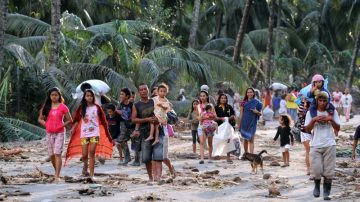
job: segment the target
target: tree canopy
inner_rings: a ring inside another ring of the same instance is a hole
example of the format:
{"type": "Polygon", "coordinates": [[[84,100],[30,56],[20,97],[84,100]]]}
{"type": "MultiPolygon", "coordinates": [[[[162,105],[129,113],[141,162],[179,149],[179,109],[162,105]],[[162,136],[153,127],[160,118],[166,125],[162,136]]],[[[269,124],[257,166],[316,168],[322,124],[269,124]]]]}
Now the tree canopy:
{"type": "Polygon", "coordinates": [[[268,81],[275,81],[298,87],[315,73],[320,72],[339,88],[347,85],[360,86],[359,60],[355,51],[359,36],[360,10],[360,0],[335,0],[331,1],[297,0],[268,1],[264,0],[249,1],[248,12],[244,13],[247,0],[211,0],[205,1],[183,0],[83,0],[61,1],[59,24],[52,23],[54,0],[34,0],[22,1],[8,0],[1,3],[0,37],[0,131],[11,135],[7,137],[0,135],[0,141],[15,139],[20,135],[26,139],[44,134],[39,127],[35,126],[40,107],[46,96],[47,89],[56,86],[61,89],[69,106],[73,109],[76,105],[71,96],[78,84],[87,79],[100,79],[106,81],[111,87],[110,97],[117,100],[120,87],[128,87],[134,90],[137,84],[144,82],[153,87],[163,81],[170,86],[170,98],[174,99],[182,87],[191,95],[195,95],[199,85],[206,84],[213,86],[219,83],[228,83],[237,91],[243,91],[247,86],[260,87],[268,84],[268,81]],[[243,31],[240,51],[236,51],[236,39],[239,32],[243,31]],[[58,58],[53,58],[54,42],[58,49],[58,58]],[[244,15],[248,15],[246,26],[240,27],[244,15]],[[59,35],[55,43],[52,39],[55,31],[59,35]],[[274,20],[269,22],[271,12],[274,20]],[[234,61],[234,52],[239,59],[234,61]],[[269,56],[269,45],[271,41],[271,51],[269,56]],[[268,56],[272,59],[266,65],[268,56]],[[273,24],[273,29],[268,28],[273,24]]]}

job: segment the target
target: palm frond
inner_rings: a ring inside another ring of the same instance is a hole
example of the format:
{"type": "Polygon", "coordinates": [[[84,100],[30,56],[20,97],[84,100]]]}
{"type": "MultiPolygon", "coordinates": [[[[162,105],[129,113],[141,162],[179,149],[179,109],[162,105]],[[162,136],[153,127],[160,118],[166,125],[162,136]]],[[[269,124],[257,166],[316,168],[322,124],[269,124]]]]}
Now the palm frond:
{"type": "Polygon", "coordinates": [[[297,32],[303,37],[301,37],[304,41],[308,42],[311,42],[318,39],[319,31],[318,33],[319,22],[320,24],[319,19],[320,15],[321,15],[319,11],[315,11],[308,13],[302,20],[299,27],[297,28],[297,32]]]}
{"type": "Polygon", "coordinates": [[[267,41],[268,35],[268,29],[262,29],[258,30],[255,30],[248,33],[248,35],[252,42],[256,48],[257,50],[265,52],[266,50],[267,41]]]}
{"type": "Polygon", "coordinates": [[[242,46],[242,52],[244,55],[248,55],[256,59],[259,59],[259,55],[258,51],[255,47],[255,46],[252,41],[248,35],[249,34],[245,34],[242,46]]]}
{"type": "Polygon", "coordinates": [[[175,67],[180,71],[184,71],[195,78],[196,78],[202,83],[212,83],[211,75],[209,73],[209,67],[203,59],[194,51],[184,49],[171,46],[164,46],[155,49],[144,56],[146,58],[153,60],[157,65],[160,69],[162,71],[175,67]]]}
{"type": "Polygon", "coordinates": [[[234,84],[238,86],[244,86],[250,83],[250,82],[246,74],[243,69],[237,66],[231,59],[212,51],[197,51],[198,54],[205,60],[211,71],[211,75],[214,75],[214,79],[215,78],[220,81],[224,81],[225,80],[234,84]]]}
{"type": "Polygon", "coordinates": [[[156,82],[156,80],[162,72],[160,70],[156,63],[152,60],[147,58],[143,58],[140,62],[138,72],[139,77],[138,80],[141,81],[145,81],[149,86],[153,86],[151,85],[156,82]]]}
{"type": "Polygon", "coordinates": [[[76,86],[74,82],[70,79],[68,75],[63,72],[62,70],[55,67],[51,67],[48,71],[44,72],[43,78],[43,82],[47,89],[53,88],[54,87],[58,87],[61,91],[66,100],[72,100],[71,93],[75,92],[76,86]]]}
{"type": "Polygon", "coordinates": [[[334,65],[334,60],[331,53],[330,52],[327,48],[327,47],[322,44],[318,42],[312,42],[309,46],[308,51],[305,58],[304,59],[304,63],[307,64],[316,63],[320,63],[325,62],[324,59],[327,59],[330,63],[330,64],[334,65]]]}
{"type": "Polygon", "coordinates": [[[130,51],[126,42],[126,41],[123,36],[118,34],[119,35],[114,36],[114,39],[113,39],[115,46],[116,49],[120,58],[120,61],[121,69],[126,70],[122,72],[124,72],[128,70],[132,62],[132,60],[129,53],[130,51]]]}
{"type": "Polygon", "coordinates": [[[109,34],[111,35],[116,34],[117,31],[115,27],[113,22],[109,22],[107,23],[96,25],[92,25],[94,26],[87,27],[87,31],[88,30],[94,33],[95,34],[109,34]]]}
{"type": "Polygon", "coordinates": [[[21,139],[26,140],[38,140],[46,136],[46,131],[43,129],[37,126],[18,120],[9,118],[1,117],[0,118],[0,142],[12,141],[21,139]]]}
{"type": "Polygon", "coordinates": [[[204,51],[215,50],[219,51],[223,51],[230,46],[234,46],[235,42],[235,40],[231,38],[219,38],[210,41],[205,44],[202,49],[204,51]]]}
{"type": "Polygon", "coordinates": [[[12,39],[6,40],[5,44],[10,44],[12,43],[20,45],[33,54],[37,54],[43,47],[45,43],[48,38],[47,36],[29,36],[31,37],[27,37],[12,39]]]}
{"type": "Polygon", "coordinates": [[[16,59],[20,66],[26,67],[30,67],[34,65],[35,63],[34,59],[31,55],[25,48],[20,45],[16,44],[10,44],[6,46],[5,47],[5,52],[10,55],[15,59],[16,59]]]}
{"type": "Polygon", "coordinates": [[[7,17],[7,24],[6,32],[20,37],[35,36],[43,36],[47,33],[50,28],[50,25],[40,20],[23,15],[19,14],[8,14],[7,17]]]}
{"type": "Polygon", "coordinates": [[[89,62],[91,58],[92,57],[93,57],[97,50],[105,43],[109,42],[111,39],[112,38],[110,34],[97,34],[90,39],[84,51],[83,51],[84,53],[81,61],[85,62],[89,62]]]}

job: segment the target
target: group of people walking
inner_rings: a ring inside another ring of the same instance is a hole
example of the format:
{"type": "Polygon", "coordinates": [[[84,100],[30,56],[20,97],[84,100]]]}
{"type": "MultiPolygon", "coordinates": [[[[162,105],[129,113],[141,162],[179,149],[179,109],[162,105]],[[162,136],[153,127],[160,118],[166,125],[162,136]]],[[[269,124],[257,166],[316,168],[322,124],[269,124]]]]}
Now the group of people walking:
{"type": "MultiPolygon", "coordinates": [[[[162,162],[168,167],[171,174],[175,178],[175,171],[168,156],[169,136],[168,114],[172,109],[172,105],[166,97],[168,90],[167,84],[160,84],[152,93],[152,98],[149,97],[149,87],[145,84],[139,84],[138,89],[139,101],[134,102],[134,93],[127,88],[121,88],[118,107],[110,103],[105,105],[106,112],[99,102],[96,94],[90,85],[85,85],[80,103],[72,117],[59,89],[55,88],[50,89],[40,112],[38,121],[46,128],[48,152],[55,171],[55,180],[59,181],[62,162],[61,156],[64,146],[65,128],[71,124],[71,136],[66,154],[65,166],[72,157],[80,156],[83,163],[82,175],[87,176],[95,182],[94,169],[97,156],[101,160],[111,158],[113,145],[119,150],[120,165],[127,165],[131,160],[128,143],[131,139],[131,148],[134,152],[134,161],[131,165],[140,166],[140,161],[145,164],[150,184],[161,179],[162,171],[162,162]]],[[[312,86],[307,95],[303,95],[300,103],[294,113],[293,108],[282,109],[288,105],[283,99],[295,102],[296,96],[294,92],[282,97],[279,110],[280,114],[279,121],[280,125],[274,138],[275,142],[280,136],[280,148],[283,154],[284,167],[289,166],[289,147],[295,143],[290,128],[291,121],[298,120],[301,137],[306,153],[307,174],[313,176],[315,183],[313,195],[318,198],[320,194],[320,181],[324,176],[324,199],[328,201],[335,168],[336,146],[335,137],[340,129],[340,121],[337,109],[340,104],[335,102],[337,95],[333,94],[334,102],[329,92],[324,86],[324,78],[320,75],[315,75],[312,80],[312,86]]],[[[193,154],[197,151],[196,146],[198,141],[200,148],[200,159],[199,164],[204,164],[205,146],[206,140],[208,149],[208,164],[213,161],[213,138],[217,131],[219,126],[225,122],[229,123],[233,128],[237,125],[243,141],[244,153],[254,153],[254,141],[258,121],[262,114],[264,103],[256,98],[256,90],[250,87],[246,89],[244,97],[238,104],[238,109],[234,108],[234,104],[229,102],[229,95],[220,92],[215,100],[209,93],[209,87],[203,85],[197,98],[192,101],[189,117],[193,142],[193,154]]],[[[351,106],[352,99],[347,89],[341,97],[342,101],[338,101],[344,106],[351,106]]],[[[227,154],[227,162],[232,164],[231,155],[231,150],[227,154]]]]}
{"type": "Polygon", "coordinates": [[[131,148],[134,152],[134,161],[131,165],[140,166],[140,161],[145,164],[149,178],[149,185],[155,181],[159,181],[162,174],[162,163],[167,165],[172,176],[175,177],[175,171],[167,155],[168,151],[167,113],[172,109],[171,103],[167,100],[166,95],[168,91],[168,87],[164,84],[160,84],[157,89],[157,95],[153,99],[149,98],[149,88],[145,83],[138,86],[139,101],[135,102],[131,100],[132,94],[128,88],[122,88],[120,91],[120,103],[118,107],[111,103],[105,104],[105,111],[99,102],[96,102],[96,94],[91,86],[83,89],[83,95],[79,105],[72,117],[68,108],[64,103],[63,97],[59,89],[55,87],[49,90],[47,97],[41,109],[38,121],[46,128],[48,152],[55,171],[55,181],[60,181],[60,173],[62,165],[61,155],[63,151],[65,139],[65,130],[66,126],[71,125],[71,135],[66,154],[65,165],[67,165],[68,161],[76,156],[80,157],[83,162],[83,166],[82,175],[94,181],[94,170],[96,158],[103,163],[105,159],[111,158],[114,145],[119,150],[120,165],[127,165],[131,160],[128,142],[131,139],[131,148]]]}

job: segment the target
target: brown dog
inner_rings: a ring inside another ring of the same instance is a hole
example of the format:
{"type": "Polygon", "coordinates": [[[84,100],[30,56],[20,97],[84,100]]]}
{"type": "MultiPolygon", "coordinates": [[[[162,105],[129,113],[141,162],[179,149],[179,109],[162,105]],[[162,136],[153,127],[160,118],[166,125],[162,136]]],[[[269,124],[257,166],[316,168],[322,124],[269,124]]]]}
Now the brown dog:
{"type": "Polygon", "coordinates": [[[263,159],[261,155],[264,153],[268,153],[267,152],[266,150],[262,150],[259,154],[254,154],[246,152],[244,155],[245,159],[250,161],[251,163],[252,168],[252,172],[256,172],[254,173],[257,174],[257,168],[260,164],[260,166],[263,174],[263,159]]]}

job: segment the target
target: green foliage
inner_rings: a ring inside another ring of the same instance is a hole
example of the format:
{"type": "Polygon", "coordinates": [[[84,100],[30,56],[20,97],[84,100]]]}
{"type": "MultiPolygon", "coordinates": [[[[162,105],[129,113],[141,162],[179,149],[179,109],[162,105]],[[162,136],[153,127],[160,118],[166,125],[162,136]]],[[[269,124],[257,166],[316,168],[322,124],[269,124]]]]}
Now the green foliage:
{"type": "Polygon", "coordinates": [[[46,136],[46,131],[43,129],[34,125],[18,120],[9,118],[5,118],[0,116],[0,142],[4,142],[18,140],[38,140],[46,136]]]}

